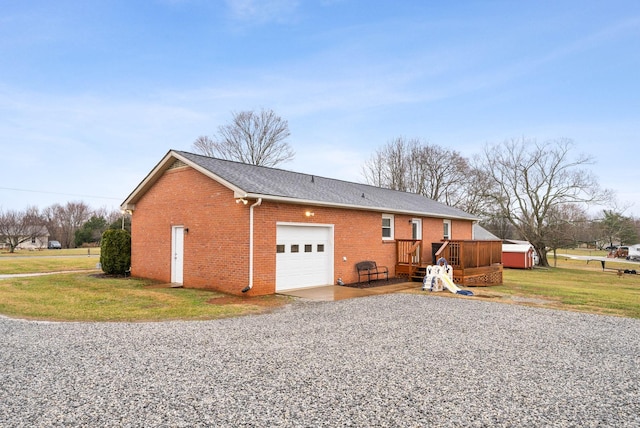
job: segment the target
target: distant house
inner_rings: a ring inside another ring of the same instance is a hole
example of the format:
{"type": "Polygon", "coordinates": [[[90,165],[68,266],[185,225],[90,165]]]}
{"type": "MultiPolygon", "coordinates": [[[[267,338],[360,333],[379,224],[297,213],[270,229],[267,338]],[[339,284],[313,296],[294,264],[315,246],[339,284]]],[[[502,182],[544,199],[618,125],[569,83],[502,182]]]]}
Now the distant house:
{"type": "Polygon", "coordinates": [[[6,249],[10,248],[10,244],[9,239],[19,242],[15,249],[24,250],[31,250],[48,248],[47,247],[49,235],[47,228],[44,226],[34,226],[22,233],[8,232],[11,237],[7,236],[0,236],[0,249],[6,249]]]}
{"type": "Polygon", "coordinates": [[[390,276],[396,275],[401,242],[410,243],[412,261],[432,261],[434,248],[440,247],[447,240],[471,240],[476,217],[419,195],[307,174],[228,161],[171,149],[123,202],[122,208],[132,213],[132,275],[191,287],[210,288],[234,294],[245,292],[251,295],[269,294],[290,289],[359,281],[355,264],[370,259],[389,268],[390,276]]]}

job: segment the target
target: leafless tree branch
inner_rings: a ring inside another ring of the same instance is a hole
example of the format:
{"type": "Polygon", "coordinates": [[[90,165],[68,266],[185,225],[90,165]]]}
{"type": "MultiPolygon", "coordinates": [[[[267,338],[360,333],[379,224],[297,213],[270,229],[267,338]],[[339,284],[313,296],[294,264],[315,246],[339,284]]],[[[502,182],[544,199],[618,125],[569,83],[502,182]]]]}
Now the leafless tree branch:
{"type": "Polygon", "coordinates": [[[256,165],[272,167],[293,159],[295,154],[290,145],[285,141],[290,135],[287,121],[283,119],[272,110],[263,109],[259,112],[251,111],[232,112],[232,121],[228,124],[220,126],[215,139],[205,136],[198,137],[193,144],[193,149],[205,155],[256,165]]]}

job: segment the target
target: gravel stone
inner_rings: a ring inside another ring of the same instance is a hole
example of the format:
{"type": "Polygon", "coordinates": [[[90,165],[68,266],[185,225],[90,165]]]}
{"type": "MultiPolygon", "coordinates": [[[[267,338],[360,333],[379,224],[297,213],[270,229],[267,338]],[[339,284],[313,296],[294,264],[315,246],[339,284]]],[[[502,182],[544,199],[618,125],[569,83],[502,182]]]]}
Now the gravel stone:
{"type": "Polygon", "coordinates": [[[499,427],[506,426],[585,427],[640,427],[640,320],[425,295],[392,294],[332,302],[311,302],[302,300],[274,313],[221,320],[144,323],[63,323],[0,319],[0,427],[98,426],[105,427],[205,427],[209,426],[348,427],[379,426],[499,427]]]}

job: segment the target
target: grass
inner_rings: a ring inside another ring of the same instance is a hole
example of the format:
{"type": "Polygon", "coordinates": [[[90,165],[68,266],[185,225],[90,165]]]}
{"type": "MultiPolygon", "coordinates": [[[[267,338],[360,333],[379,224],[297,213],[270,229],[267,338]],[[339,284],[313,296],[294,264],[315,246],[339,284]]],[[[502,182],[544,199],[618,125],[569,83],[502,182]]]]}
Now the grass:
{"type": "Polygon", "coordinates": [[[0,313],[11,317],[31,319],[63,321],[130,321],[195,320],[216,319],[264,312],[276,307],[287,304],[290,300],[281,296],[269,296],[249,298],[235,297],[205,290],[160,287],[152,281],[130,278],[111,278],[94,275],[75,273],[13,279],[0,281],[0,313]]]}
{"type": "MultiPolygon", "coordinates": [[[[504,269],[503,285],[472,290],[481,298],[496,297],[535,306],[542,306],[568,310],[636,318],[640,318],[640,275],[619,275],[614,271],[607,270],[603,272],[600,263],[558,258],[557,267],[545,269],[539,268],[532,270],[504,269]]],[[[607,267],[640,270],[640,265],[636,266],[613,262],[607,262],[607,267]]]]}
{"type": "Polygon", "coordinates": [[[14,253],[4,252],[0,252],[0,274],[17,274],[47,272],[59,272],[73,270],[85,270],[96,269],[96,265],[99,261],[100,248],[91,248],[90,250],[83,248],[76,249],[52,250],[41,250],[31,251],[21,250],[14,253]]]}
{"type": "Polygon", "coordinates": [[[511,270],[505,270],[503,286],[492,287],[492,291],[528,299],[539,299],[543,301],[550,301],[549,306],[565,309],[594,313],[640,318],[640,275],[627,275],[619,277],[614,273],[591,272],[580,269],[565,269],[543,270],[538,269],[530,272],[511,270]]]}
{"type": "MultiPolygon", "coordinates": [[[[289,298],[275,295],[251,298],[231,296],[207,290],[168,288],[148,280],[129,278],[107,278],[84,272],[0,280],[0,314],[20,318],[65,321],[141,321],[213,319],[265,312],[290,302],[289,298]]],[[[601,263],[576,260],[559,257],[555,268],[527,270],[504,269],[504,285],[472,288],[476,299],[490,299],[494,301],[635,318],[640,318],[640,275],[619,275],[614,271],[602,271],[601,263]]],[[[0,259],[0,273],[18,273],[95,268],[98,259],[91,257],[67,250],[56,251],[52,253],[71,257],[52,257],[43,251],[44,257],[22,257],[2,255],[0,259]]],[[[607,268],[640,269],[640,265],[635,266],[607,260],[607,268]]],[[[558,253],[586,255],[584,252],[569,252],[565,250],[558,253]]],[[[441,296],[456,297],[447,292],[441,296]]]]}
{"type": "Polygon", "coordinates": [[[55,256],[68,256],[75,255],[80,256],[82,255],[87,256],[88,254],[93,255],[100,255],[101,250],[100,247],[93,247],[89,248],[79,248],[55,250],[44,249],[38,250],[17,250],[13,253],[11,253],[7,250],[0,251],[0,260],[3,258],[30,257],[55,256]]]}
{"type": "Polygon", "coordinates": [[[99,257],[85,257],[72,257],[56,258],[52,257],[34,258],[29,258],[27,261],[15,258],[0,259],[0,274],[17,274],[47,272],[58,272],[74,270],[85,270],[96,269],[96,265],[99,261],[99,257]]]}

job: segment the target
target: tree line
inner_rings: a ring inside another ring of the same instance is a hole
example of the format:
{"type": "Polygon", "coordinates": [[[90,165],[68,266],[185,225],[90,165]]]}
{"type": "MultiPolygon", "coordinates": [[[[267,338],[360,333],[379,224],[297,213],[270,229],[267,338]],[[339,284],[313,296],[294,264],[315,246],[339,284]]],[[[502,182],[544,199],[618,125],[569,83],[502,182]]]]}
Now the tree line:
{"type": "MultiPolygon", "coordinates": [[[[475,215],[481,219],[481,225],[501,239],[521,239],[531,243],[538,254],[541,265],[548,266],[547,252],[583,243],[599,247],[616,244],[634,244],[639,241],[640,220],[623,214],[626,209],[617,207],[613,192],[600,186],[597,178],[587,167],[593,163],[593,158],[576,152],[574,142],[568,139],[543,141],[527,138],[513,139],[484,146],[481,153],[470,158],[457,151],[416,138],[396,137],[376,150],[363,165],[362,176],[366,183],[385,188],[416,193],[475,215]],[[598,215],[590,215],[588,209],[594,206],[607,206],[598,215]]],[[[273,167],[294,158],[295,153],[286,139],[290,136],[288,122],[269,109],[258,111],[233,112],[231,122],[219,127],[215,136],[200,136],[193,143],[193,150],[205,155],[257,165],[273,167]]],[[[23,240],[30,239],[45,226],[51,238],[57,240],[66,248],[97,242],[107,228],[130,228],[130,219],[117,211],[93,210],[82,202],[70,202],[65,205],[55,204],[40,211],[32,206],[21,212],[0,210],[0,237],[9,244],[11,251],[23,240]]]]}
{"type": "Polygon", "coordinates": [[[103,232],[109,229],[119,229],[124,228],[130,231],[130,217],[118,211],[109,211],[104,208],[94,209],[82,201],[75,201],[62,205],[56,203],[41,210],[37,207],[29,207],[24,210],[0,210],[0,243],[4,243],[8,248],[10,252],[14,252],[19,245],[48,235],[49,241],[55,240],[60,242],[62,248],[74,248],[86,245],[99,245],[103,232]]]}
{"type": "MultiPolygon", "coordinates": [[[[376,186],[419,194],[478,216],[483,226],[501,239],[517,239],[529,241],[538,253],[541,266],[548,266],[547,252],[560,248],[585,243],[598,247],[615,244],[635,244],[639,241],[640,220],[624,215],[625,208],[617,208],[613,192],[600,186],[597,178],[587,167],[593,163],[593,158],[576,152],[574,142],[568,139],[543,141],[527,138],[513,139],[494,144],[486,144],[480,154],[469,158],[457,151],[436,145],[417,138],[396,137],[375,151],[363,166],[362,175],[366,183],[376,186]],[[594,206],[608,206],[599,215],[588,215],[588,209],[594,206]]],[[[201,136],[194,142],[193,149],[203,154],[263,166],[275,166],[294,158],[294,153],[286,139],[290,135],[287,122],[270,110],[263,109],[259,114],[253,111],[233,112],[231,123],[220,126],[213,137],[201,136]]]]}

